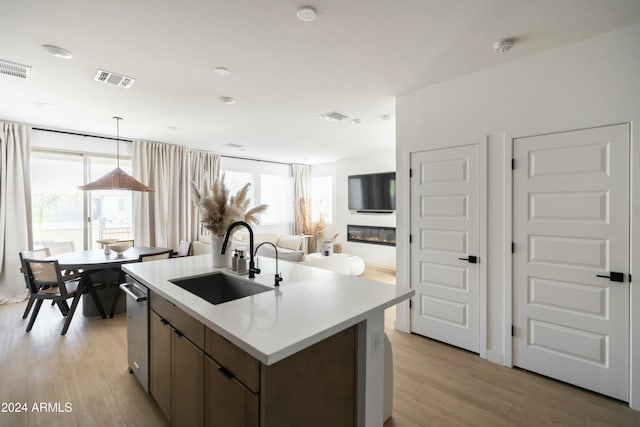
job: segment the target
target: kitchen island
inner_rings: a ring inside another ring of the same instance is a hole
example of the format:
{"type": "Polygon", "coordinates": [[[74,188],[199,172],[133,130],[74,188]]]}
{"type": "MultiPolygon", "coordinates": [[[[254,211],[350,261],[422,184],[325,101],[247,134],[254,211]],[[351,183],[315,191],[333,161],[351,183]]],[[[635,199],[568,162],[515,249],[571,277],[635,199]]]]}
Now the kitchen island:
{"type": "MultiPolygon", "coordinates": [[[[289,262],[280,262],[280,272],[284,280],[277,289],[273,285],[275,262],[270,258],[259,257],[259,266],[262,272],[251,281],[273,288],[266,292],[215,305],[172,283],[177,279],[217,272],[224,269],[212,267],[210,254],[152,262],[126,265],[122,269],[132,278],[148,288],[151,294],[152,322],[155,316],[167,324],[162,314],[165,307],[174,307],[203,326],[205,331],[202,346],[198,345],[199,338],[191,340],[214,366],[229,378],[237,377],[248,392],[238,398],[246,402],[254,395],[260,398],[257,420],[267,420],[265,405],[268,395],[264,393],[270,373],[282,367],[303,365],[299,372],[291,372],[291,376],[304,378],[307,372],[314,372],[313,359],[316,355],[324,361],[321,369],[331,371],[331,364],[327,369],[327,361],[334,361],[337,370],[343,369],[342,364],[345,346],[352,353],[354,367],[353,380],[355,394],[352,407],[356,426],[382,426],[384,354],[384,310],[412,296],[414,291],[289,262]],[[221,360],[227,358],[231,364],[247,357],[259,366],[256,381],[223,366],[221,360]],[[226,356],[216,357],[218,346],[231,345],[230,351],[222,351],[226,356]]],[[[150,347],[154,349],[154,329],[150,325],[150,347]]],[[[331,381],[331,372],[324,372],[319,376],[331,381]]],[[[317,384],[306,384],[307,390],[312,390],[317,384]]],[[[183,335],[183,331],[172,330],[176,336],[183,335]]],[[[174,425],[180,425],[179,421],[169,417],[174,425]]],[[[152,359],[151,368],[152,383],[154,372],[152,359]]],[[[286,403],[287,396],[277,396],[286,403]]],[[[276,385],[279,379],[269,380],[276,385]]],[[[155,338],[158,342],[168,338],[155,338]]],[[[174,344],[172,352],[178,353],[174,344]]]]}

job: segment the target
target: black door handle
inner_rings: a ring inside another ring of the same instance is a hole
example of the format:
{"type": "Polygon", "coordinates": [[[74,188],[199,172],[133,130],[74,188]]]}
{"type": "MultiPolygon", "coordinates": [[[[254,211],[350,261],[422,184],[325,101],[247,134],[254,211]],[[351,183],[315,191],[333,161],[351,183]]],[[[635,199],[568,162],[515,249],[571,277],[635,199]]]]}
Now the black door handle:
{"type": "Polygon", "coordinates": [[[469,256],[466,258],[458,258],[459,260],[468,261],[470,263],[476,264],[478,261],[477,257],[475,256],[469,256]]]}
{"type": "Polygon", "coordinates": [[[624,282],[624,273],[618,272],[610,272],[609,275],[596,275],[596,277],[604,278],[608,278],[613,282],[624,282]]]}

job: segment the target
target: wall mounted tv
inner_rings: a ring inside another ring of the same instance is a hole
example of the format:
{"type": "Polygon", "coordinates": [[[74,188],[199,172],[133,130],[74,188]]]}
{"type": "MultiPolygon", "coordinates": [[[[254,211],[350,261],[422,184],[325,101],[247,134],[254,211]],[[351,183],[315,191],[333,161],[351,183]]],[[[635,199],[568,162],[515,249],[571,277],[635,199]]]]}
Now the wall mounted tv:
{"type": "Polygon", "coordinates": [[[390,213],[396,210],[396,187],[395,172],[388,172],[384,173],[378,173],[348,176],[348,208],[359,212],[380,213],[390,213]]]}

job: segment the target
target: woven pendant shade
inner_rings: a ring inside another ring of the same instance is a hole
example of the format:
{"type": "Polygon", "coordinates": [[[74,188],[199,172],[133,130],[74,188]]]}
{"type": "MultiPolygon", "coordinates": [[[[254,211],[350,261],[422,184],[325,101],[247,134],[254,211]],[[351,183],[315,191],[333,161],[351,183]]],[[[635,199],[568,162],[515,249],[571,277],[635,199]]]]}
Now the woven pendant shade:
{"type": "Polygon", "coordinates": [[[77,187],[82,190],[127,190],[145,192],[150,192],[154,191],[153,189],[140,182],[120,168],[119,167],[109,172],[100,178],[92,182],[82,186],[77,187]]]}
{"type": "Polygon", "coordinates": [[[119,121],[123,119],[119,117],[115,117],[117,124],[117,167],[100,178],[83,186],[79,186],[78,188],[85,191],[92,190],[126,190],[144,192],[152,192],[154,190],[128,174],[119,167],[119,121]]]}

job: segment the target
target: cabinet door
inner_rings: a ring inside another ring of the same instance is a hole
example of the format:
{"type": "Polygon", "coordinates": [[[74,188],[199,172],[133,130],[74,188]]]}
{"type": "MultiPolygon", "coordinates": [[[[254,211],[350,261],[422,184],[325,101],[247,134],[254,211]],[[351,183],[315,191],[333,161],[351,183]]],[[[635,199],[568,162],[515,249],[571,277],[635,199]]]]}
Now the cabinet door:
{"type": "Polygon", "coordinates": [[[171,326],[153,311],[150,311],[149,323],[150,333],[150,392],[165,416],[171,422],[171,326]]]}
{"type": "Polygon", "coordinates": [[[210,427],[257,427],[259,423],[259,397],[251,392],[226,370],[222,368],[213,360],[205,356],[204,360],[205,380],[205,426],[210,427]]]}
{"type": "Polygon", "coordinates": [[[172,382],[172,426],[198,427],[203,425],[204,385],[203,381],[204,371],[204,353],[192,343],[178,330],[173,329],[171,338],[172,356],[172,368],[171,372],[172,382]]]}

